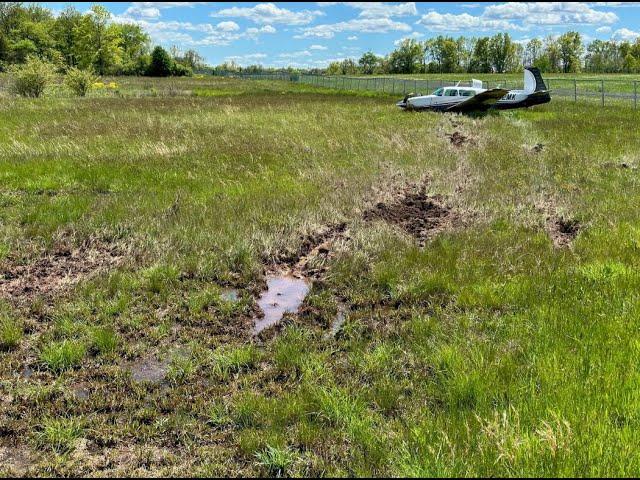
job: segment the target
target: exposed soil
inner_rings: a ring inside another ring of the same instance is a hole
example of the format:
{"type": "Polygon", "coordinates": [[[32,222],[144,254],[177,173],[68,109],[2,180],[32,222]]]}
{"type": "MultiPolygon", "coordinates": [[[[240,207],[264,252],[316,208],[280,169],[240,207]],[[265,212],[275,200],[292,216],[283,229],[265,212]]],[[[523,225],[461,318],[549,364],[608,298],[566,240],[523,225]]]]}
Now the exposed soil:
{"type": "Polygon", "coordinates": [[[446,135],[449,139],[452,145],[456,147],[462,147],[465,143],[469,143],[471,141],[469,137],[463,134],[458,131],[454,131],[454,133],[450,134],[446,134],[446,135]]]}
{"type": "Polygon", "coordinates": [[[538,153],[542,152],[544,148],[544,144],[540,143],[538,143],[531,147],[531,151],[534,153],[538,153]]]}
{"type": "Polygon", "coordinates": [[[398,226],[418,240],[421,245],[438,233],[452,227],[460,221],[460,217],[445,202],[443,197],[438,195],[429,196],[424,185],[419,191],[404,191],[398,199],[388,203],[381,202],[364,213],[364,220],[370,220],[381,219],[398,226]]]}
{"type": "Polygon", "coordinates": [[[571,219],[567,219],[560,217],[549,217],[547,220],[547,230],[552,241],[553,241],[554,247],[561,248],[569,246],[578,234],[581,228],[580,224],[577,220],[571,219]]]}
{"type": "Polygon", "coordinates": [[[30,300],[37,296],[52,297],[83,279],[101,270],[115,266],[124,258],[123,252],[115,246],[98,242],[88,242],[77,249],[63,245],[57,246],[53,251],[44,254],[31,263],[22,264],[10,259],[0,264],[0,297],[8,298],[18,303],[30,300]]]}
{"type": "Polygon", "coordinates": [[[325,256],[329,254],[331,250],[330,246],[332,242],[346,233],[347,227],[347,223],[340,223],[328,226],[314,233],[303,236],[300,245],[296,251],[292,252],[283,252],[277,255],[277,261],[274,270],[291,270],[299,272],[303,270],[307,276],[317,276],[323,272],[317,271],[309,271],[309,263],[311,259],[320,256],[325,256]]]}

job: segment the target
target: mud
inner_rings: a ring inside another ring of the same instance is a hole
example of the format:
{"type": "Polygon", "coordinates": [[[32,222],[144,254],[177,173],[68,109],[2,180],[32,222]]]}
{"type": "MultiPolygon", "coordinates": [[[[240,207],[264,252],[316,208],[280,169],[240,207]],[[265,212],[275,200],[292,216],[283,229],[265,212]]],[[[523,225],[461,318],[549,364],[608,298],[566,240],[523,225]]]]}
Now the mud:
{"type": "Polygon", "coordinates": [[[254,334],[256,335],[266,329],[278,324],[286,313],[297,313],[310,289],[310,282],[305,278],[298,278],[291,275],[274,275],[267,278],[267,290],[262,293],[257,303],[262,313],[262,317],[256,318],[254,328],[254,334]]]}
{"type": "Polygon", "coordinates": [[[578,234],[581,228],[580,223],[576,220],[559,217],[549,217],[547,220],[547,230],[555,248],[563,248],[571,245],[571,244],[578,234]]]}
{"type": "Polygon", "coordinates": [[[0,475],[10,474],[13,476],[22,476],[26,474],[33,461],[30,454],[26,450],[12,447],[0,447],[0,475]]]}
{"type": "Polygon", "coordinates": [[[315,272],[309,271],[309,266],[312,259],[317,257],[328,256],[331,250],[331,244],[337,239],[345,235],[347,228],[347,223],[340,223],[331,225],[311,234],[305,235],[301,240],[300,245],[295,252],[284,252],[277,255],[275,270],[290,270],[298,272],[305,270],[306,275],[314,276],[322,272],[315,272]]]}
{"type": "Polygon", "coordinates": [[[540,143],[538,143],[531,147],[531,151],[534,153],[540,153],[542,152],[544,148],[544,144],[540,143]]]}
{"type": "Polygon", "coordinates": [[[163,381],[167,375],[170,362],[168,361],[159,361],[153,358],[146,358],[132,364],[130,368],[131,377],[134,382],[140,383],[144,382],[153,383],[158,383],[163,381]]]}
{"type": "Polygon", "coordinates": [[[458,215],[447,205],[442,197],[438,195],[431,196],[427,195],[424,185],[419,191],[406,191],[397,199],[388,203],[381,202],[365,212],[364,220],[384,220],[391,224],[398,226],[418,240],[421,245],[438,233],[453,226],[460,220],[458,215]]]}
{"type": "Polygon", "coordinates": [[[0,296],[17,302],[30,300],[36,297],[52,297],[82,280],[101,270],[115,266],[125,257],[123,253],[118,247],[93,241],[78,248],[71,248],[67,246],[58,246],[52,252],[44,254],[31,263],[22,264],[10,259],[0,264],[0,296]]]}
{"type": "Polygon", "coordinates": [[[461,147],[465,144],[470,142],[470,137],[466,136],[458,131],[454,131],[454,133],[450,134],[446,134],[446,135],[449,139],[451,144],[456,147],[461,147]]]}

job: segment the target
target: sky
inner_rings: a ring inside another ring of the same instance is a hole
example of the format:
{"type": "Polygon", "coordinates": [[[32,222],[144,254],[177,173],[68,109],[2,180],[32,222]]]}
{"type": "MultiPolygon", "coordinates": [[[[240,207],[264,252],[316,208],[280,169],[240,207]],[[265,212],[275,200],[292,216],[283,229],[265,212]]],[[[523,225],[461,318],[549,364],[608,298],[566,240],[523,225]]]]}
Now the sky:
{"type": "MultiPolygon", "coordinates": [[[[111,11],[116,21],[140,24],[151,35],[153,42],[169,48],[174,45],[183,50],[194,48],[212,65],[232,60],[241,65],[258,64],[277,67],[293,66],[303,68],[323,67],[332,61],[358,57],[370,50],[379,55],[386,55],[404,38],[427,39],[441,34],[455,36],[483,36],[507,31],[516,41],[525,42],[533,38],[559,34],[569,30],[579,31],[588,42],[594,39],[634,40],[640,36],[640,2],[510,2],[506,3],[356,2],[251,3],[237,2],[116,2],[102,4],[111,11]]],[[[77,2],[38,2],[57,13],[71,3],[80,11],[87,11],[93,3],[77,2]]]]}

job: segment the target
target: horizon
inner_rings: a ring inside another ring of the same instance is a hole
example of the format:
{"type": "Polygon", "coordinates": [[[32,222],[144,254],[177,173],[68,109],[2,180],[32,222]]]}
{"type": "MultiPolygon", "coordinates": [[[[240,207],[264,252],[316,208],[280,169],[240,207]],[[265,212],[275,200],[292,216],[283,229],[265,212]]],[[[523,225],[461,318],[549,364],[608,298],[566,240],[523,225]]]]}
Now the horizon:
{"type": "Polygon", "coordinates": [[[439,35],[475,37],[507,32],[517,43],[525,43],[532,39],[558,35],[569,30],[578,31],[586,43],[596,39],[604,40],[633,41],[640,37],[640,2],[581,2],[577,3],[557,2],[481,2],[456,4],[433,2],[307,2],[301,3],[279,2],[122,2],[112,3],[90,2],[33,2],[52,10],[55,14],[71,4],[82,13],[95,4],[104,5],[111,13],[114,21],[138,24],[148,32],[153,43],[168,48],[176,45],[180,50],[195,49],[204,57],[207,64],[214,65],[232,61],[243,67],[256,64],[276,68],[324,68],[332,62],[359,57],[368,50],[380,56],[388,55],[403,39],[412,38],[422,41],[439,35]]]}

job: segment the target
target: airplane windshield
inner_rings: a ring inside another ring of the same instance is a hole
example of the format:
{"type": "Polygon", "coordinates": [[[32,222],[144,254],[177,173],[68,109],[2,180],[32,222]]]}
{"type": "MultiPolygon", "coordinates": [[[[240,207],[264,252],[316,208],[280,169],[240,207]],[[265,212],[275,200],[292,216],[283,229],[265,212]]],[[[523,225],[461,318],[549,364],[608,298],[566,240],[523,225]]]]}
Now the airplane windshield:
{"type": "Polygon", "coordinates": [[[433,95],[438,96],[442,96],[443,94],[444,89],[442,88],[440,88],[436,90],[433,94],[433,95]]]}

